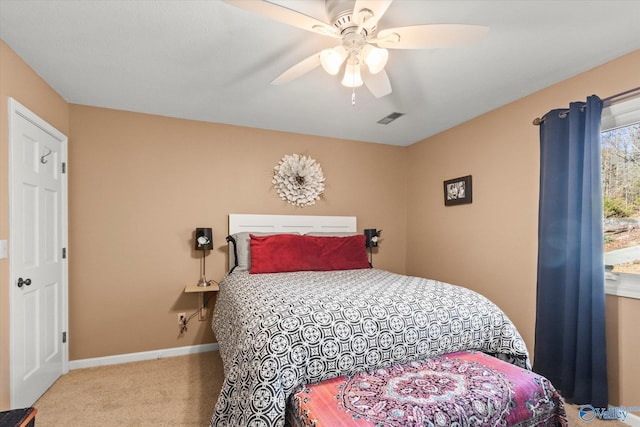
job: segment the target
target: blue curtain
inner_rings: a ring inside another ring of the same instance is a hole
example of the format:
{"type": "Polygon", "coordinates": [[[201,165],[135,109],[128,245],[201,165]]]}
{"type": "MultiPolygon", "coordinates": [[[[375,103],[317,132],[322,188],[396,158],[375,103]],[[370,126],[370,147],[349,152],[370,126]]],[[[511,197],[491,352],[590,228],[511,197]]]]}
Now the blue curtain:
{"type": "Polygon", "coordinates": [[[606,408],[608,403],[605,334],[605,310],[601,175],[600,132],[602,101],[596,96],[589,96],[586,102],[571,103],[569,109],[552,110],[545,117],[540,129],[540,183],[537,290],[534,365],[533,370],[548,378],[569,403],[590,404],[595,407],[606,408]]]}

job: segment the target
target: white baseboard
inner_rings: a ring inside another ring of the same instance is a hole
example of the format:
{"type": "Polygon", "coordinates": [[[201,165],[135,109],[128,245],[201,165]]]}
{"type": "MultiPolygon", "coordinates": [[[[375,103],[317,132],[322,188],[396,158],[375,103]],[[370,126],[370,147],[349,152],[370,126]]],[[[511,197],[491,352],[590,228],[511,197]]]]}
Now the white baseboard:
{"type": "Polygon", "coordinates": [[[627,417],[624,422],[626,424],[635,427],[640,427],[640,416],[632,413],[629,413],[627,417]]]}
{"type": "Polygon", "coordinates": [[[205,344],[172,348],[142,352],[109,356],[69,361],[69,369],[71,370],[110,365],[149,360],[207,352],[220,350],[218,343],[205,344]]]}

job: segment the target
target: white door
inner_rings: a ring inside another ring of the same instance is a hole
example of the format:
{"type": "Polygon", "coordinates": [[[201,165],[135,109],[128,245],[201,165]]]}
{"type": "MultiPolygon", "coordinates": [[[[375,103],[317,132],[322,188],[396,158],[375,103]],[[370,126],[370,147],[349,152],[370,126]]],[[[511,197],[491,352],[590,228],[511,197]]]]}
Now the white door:
{"type": "Polygon", "coordinates": [[[67,264],[66,253],[67,231],[67,185],[66,172],[67,138],[15,100],[9,99],[9,149],[10,225],[9,244],[11,299],[10,329],[11,408],[30,407],[55,381],[60,375],[68,371],[68,359],[66,339],[67,315],[67,264]]]}

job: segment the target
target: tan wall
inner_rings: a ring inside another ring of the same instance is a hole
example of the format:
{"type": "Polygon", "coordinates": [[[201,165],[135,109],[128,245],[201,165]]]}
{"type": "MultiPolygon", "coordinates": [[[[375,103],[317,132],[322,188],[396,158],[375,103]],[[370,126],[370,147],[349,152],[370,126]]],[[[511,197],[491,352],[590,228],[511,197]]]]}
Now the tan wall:
{"type": "MultiPolygon", "coordinates": [[[[532,353],[534,342],[537,248],[537,215],[539,176],[539,128],[532,125],[532,120],[552,109],[567,106],[570,101],[581,100],[594,93],[603,98],[640,86],[640,50],[543,90],[416,144],[408,147],[407,268],[407,274],[431,277],[465,286],[481,292],[502,307],[516,324],[532,353]],[[443,180],[469,174],[473,176],[473,204],[446,208],[443,203],[443,180]]],[[[630,406],[640,401],[640,383],[637,369],[632,366],[631,359],[637,359],[637,344],[621,343],[620,353],[611,363],[618,363],[619,378],[627,378],[618,404],[630,406]]],[[[626,324],[619,324],[619,336],[628,336],[631,328],[640,323],[640,310],[630,310],[631,303],[620,303],[620,315],[626,324]]],[[[607,323],[613,323],[612,313],[607,313],[607,323]]],[[[611,335],[616,329],[608,328],[611,335]]]]}
{"type": "MultiPolygon", "coordinates": [[[[41,117],[64,134],[68,135],[69,118],[68,113],[68,104],[6,45],[4,41],[0,40],[0,240],[8,240],[9,233],[8,156],[8,97],[12,97],[41,117]]],[[[8,259],[0,259],[0,410],[9,407],[9,291],[9,264],[8,259]]]]}
{"type": "Polygon", "coordinates": [[[215,249],[207,258],[208,277],[219,280],[225,271],[227,261],[226,250],[227,219],[229,213],[253,213],[357,216],[359,229],[376,227],[383,230],[384,244],[374,258],[375,266],[403,273],[405,268],[406,150],[402,148],[192,121],[75,105],[71,105],[71,140],[69,148],[70,217],[70,356],[72,360],[204,343],[214,341],[209,323],[193,320],[185,337],[178,337],[177,313],[197,310],[197,296],[183,294],[184,285],[197,282],[199,275],[199,254],[192,250],[192,233],[197,226],[213,227],[215,249]],[[310,207],[295,208],[280,200],[271,186],[273,168],[285,154],[305,153],[320,161],[326,178],[325,198],[310,207]]]}
{"type": "Polygon", "coordinates": [[[638,331],[638,326],[640,319],[640,300],[636,299],[607,295],[606,301],[607,319],[607,349],[610,402],[628,407],[633,406],[640,406],[636,402],[640,402],[640,365],[637,358],[640,353],[640,341],[638,331]]]}

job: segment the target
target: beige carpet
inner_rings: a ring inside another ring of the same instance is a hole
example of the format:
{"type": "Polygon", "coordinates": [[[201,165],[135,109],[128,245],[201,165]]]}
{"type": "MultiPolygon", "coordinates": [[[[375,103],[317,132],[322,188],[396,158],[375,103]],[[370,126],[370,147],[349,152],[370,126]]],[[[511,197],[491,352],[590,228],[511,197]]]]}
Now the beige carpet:
{"type": "Polygon", "coordinates": [[[222,383],[223,375],[222,363],[218,351],[125,364],[75,370],[61,377],[34,405],[38,410],[35,426],[48,427],[156,426],[208,426],[222,383]]]}
{"type": "MultiPolygon", "coordinates": [[[[215,402],[222,384],[223,372],[221,360],[218,351],[199,354],[94,368],[75,370],[60,378],[34,406],[38,409],[35,426],[50,427],[174,426],[208,426],[215,402]]],[[[577,406],[566,405],[571,426],[600,427],[626,426],[621,422],[596,420],[586,423],[579,418],[577,406]]]]}

